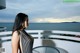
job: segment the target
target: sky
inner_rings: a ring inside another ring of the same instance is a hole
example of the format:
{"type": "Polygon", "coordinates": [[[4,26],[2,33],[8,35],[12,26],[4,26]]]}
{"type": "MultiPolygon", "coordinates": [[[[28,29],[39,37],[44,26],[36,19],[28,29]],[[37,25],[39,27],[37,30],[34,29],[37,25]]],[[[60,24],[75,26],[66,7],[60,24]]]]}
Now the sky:
{"type": "Polygon", "coordinates": [[[2,10],[0,10],[0,22],[14,22],[15,16],[20,12],[27,14],[29,17],[29,22],[34,23],[52,23],[67,22],[74,22],[72,21],[80,22],[80,2],[64,2],[64,0],[6,0],[6,9],[2,10]]]}

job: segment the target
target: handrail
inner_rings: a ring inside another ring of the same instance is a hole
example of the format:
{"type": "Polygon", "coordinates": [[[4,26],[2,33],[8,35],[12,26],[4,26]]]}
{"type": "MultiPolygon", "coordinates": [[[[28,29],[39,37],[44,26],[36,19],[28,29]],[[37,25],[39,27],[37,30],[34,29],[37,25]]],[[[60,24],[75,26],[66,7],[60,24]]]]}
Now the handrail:
{"type": "MultiPolygon", "coordinates": [[[[37,39],[56,39],[56,40],[67,40],[67,41],[79,42],[80,43],[80,32],[72,32],[72,31],[58,31],[58,30],[24,30],[33,36],[34,38],[37,38],[37,39]],[[46,33],[48,35],[48,37],[46,35],[44,35],[44,33],[46,33]],[[54,35],[55,33],[59,35],[54,35]],[[49,34],[49,33],[52,33],[52,34],[49,34]],[[63,34],[66,34],[66,35],[63,35],[63,34]],[[66,35],[68,35],[67,37],[66,35]],[[47,32],[44,32],[47,31],[47,32]],[[48,32],[50,32],[48,33],[48,32]],[[43,34],[42,33],[43,33],[43,34]],[[69,34],[70,34],[70,35],[69,34]],[[46,38],[47,37],[47,38],[46,38]]],[[[0,37],[9,37],[9,36],[12,36],[11,34],[12,34],[12,31],[4,31],[4,32],[0,32],[0,37]]]]}
{"type": "MultiPolygon", "coordinates": [[[[52,33],[61,34],[67,34],[76,35],[80,36],[80,32],[67,31],[54,30],[50,30],[52,33]]],[[[27,30],[25,31],[31,33],[33,32],[34,34],[36,32],[41,34],[42,32],[47,31],[49,30],[27,30]]],[[[13,32],[11,31],[2,31],[4,32],[0,32],[0,35],[4,35],[11,34],[13,32]]]]}
{"type": "MultiPolygon", "coordinates": [[[[40,34],[44,31],[42,30],[26,30],[26,32],[31,33],[35,33],[38,32],[36,33],[40,34]]],[[[0,32],[0,35],[8,35],[12,33],[12,31],[2,31],[4,32],[0,32]]]]}
{"type": "Polygon", "coordinates": [[[80,37],[80,32],[79,32],[67,31],[55,30],[53,30],[52,33],[64,34],[76,35],[79,35],[80,37]]]}
{"type": "Polygon", "coordinates": [[[0,27],[0,32],[5,31],[6,31],[7,27],[0,27]]]}

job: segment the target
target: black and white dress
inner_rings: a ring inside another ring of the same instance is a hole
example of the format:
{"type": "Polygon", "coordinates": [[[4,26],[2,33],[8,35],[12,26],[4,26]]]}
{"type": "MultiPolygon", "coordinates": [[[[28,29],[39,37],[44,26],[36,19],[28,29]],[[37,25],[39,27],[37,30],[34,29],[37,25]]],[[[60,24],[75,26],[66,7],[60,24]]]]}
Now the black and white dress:
{"type": "Polygon", "coordinates": [[[34,40],[35,39],[24,30],[23,30],[21,31],[20,32],[20,42],[19,40],[20,48],[20,53],[32,53],[33,46],[34,40]]]}

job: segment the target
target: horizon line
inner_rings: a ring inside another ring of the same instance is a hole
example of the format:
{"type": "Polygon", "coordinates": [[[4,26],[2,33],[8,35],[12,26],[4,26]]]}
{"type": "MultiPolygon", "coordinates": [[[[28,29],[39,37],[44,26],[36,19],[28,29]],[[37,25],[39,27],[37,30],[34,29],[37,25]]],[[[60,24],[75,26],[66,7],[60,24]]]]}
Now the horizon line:
{"type": "MultiPolygon", "coordinates": [[[[76,21],[71,21],[73,22],[28,22],[31,23],[80,23],[80,22],[76,21]]],[[[13,22],[0,22],[1,23],[15,23],[13,22]]]]}

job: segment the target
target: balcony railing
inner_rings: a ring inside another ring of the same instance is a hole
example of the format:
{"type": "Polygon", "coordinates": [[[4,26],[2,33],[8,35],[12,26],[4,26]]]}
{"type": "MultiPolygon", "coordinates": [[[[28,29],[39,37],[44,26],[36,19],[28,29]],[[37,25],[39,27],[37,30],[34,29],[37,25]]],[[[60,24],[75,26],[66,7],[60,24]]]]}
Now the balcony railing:
{"type": "MultiPolygon", "coordinates": [[[[47,40],[49,40],[47,42],[50,42],[50,40],[53,40],[54,43],[54,40],[65,41],[79,43],[80,43],[80,32],[64,31],[56,30],[26,30],[26,32],[30,34],[34,39],[34,43],[33,47],[35,48],[36,46],[38,48],[39,45],[40,47],[44,45],[42,45],[44,42],[44,40],[47,40]]],[[[0,32],[0,48],[2,44],[6,42],[10,42],[11,40],[12,35],[12,31],[2,31],[4,32],[0,32]]],[[[57,45],[60,44],[62,43],[60,43],[55,41],[55,42],[57,45]]],[[[74,45],[73,43],[69,44],[72,45],[74,45]]],[[[78,47],[79,45],[80,44],[76,44],[78,47]]],[[[49,45],[46,43],[46,41],[45,42],[45,44],[49,45]]],[[[64,48],[63,44],[62,47],[64,48]]],[[[65,48],[67,48],[66,46],[65,48]]],[[[53,45],[54,45],[55,44],[53,44],[53,45]]],[[[65,44],[64,43],[64,45],[65,45],[65,44]]],[[[60,46],[61,47],[60,45],[58,47],[60,46]]],[[[6,49],[7,51],[7,48],[6,49]]],[[[71,48],[71,50],[72,50],[72,49],[71,48]]],[[[50,44],[50,43],[49,43],[49,44],[50,44]]],[[[52,44],[52,43],[51,43],[51,44],[52,44]]]]}
{"type": "MultiPolygon", "coordinates": [[[[80,44],[80,32],[78,32],[66,31],[52,30],[26,30],[26,32],[28,32],[32,37],[33,35],[34,39],[53,39],[64,40],[68,41],[79,42],[80,44]]],[[[11,33],[12,35],[12,31],[3,31],[5,32],[0,32],[0,38],[12,36],[11,33]]],[[[8,39],[6,40],[2,40],[2,42],[9,41],[12,39],[8,39]]],[[[0,42],[1,42],[1,41],[0,40],[0,42]]]]}

